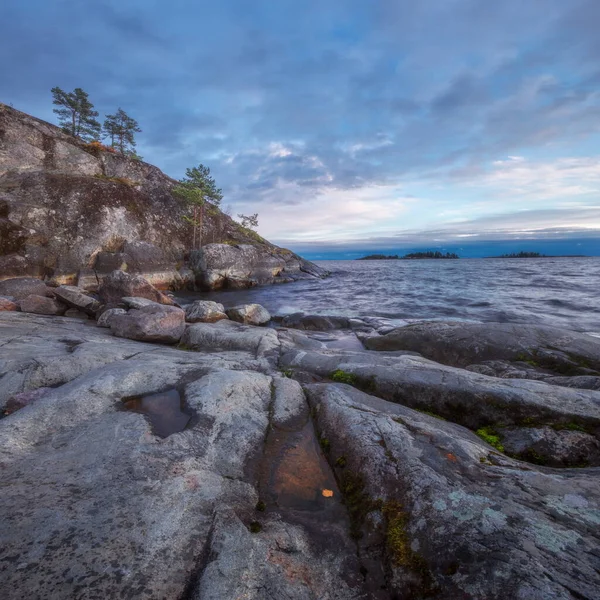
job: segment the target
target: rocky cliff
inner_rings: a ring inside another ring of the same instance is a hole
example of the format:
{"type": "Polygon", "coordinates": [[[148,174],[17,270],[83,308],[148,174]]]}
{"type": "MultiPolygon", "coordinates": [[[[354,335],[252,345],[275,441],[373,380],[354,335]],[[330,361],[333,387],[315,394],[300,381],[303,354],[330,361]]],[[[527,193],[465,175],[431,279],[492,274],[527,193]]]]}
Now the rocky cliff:
{"type": "MultiPolygon", "coordinates": [[[[76,284],[92,290],[105,275],[118,268],[143,276],[161,288],[199,285],[204,287],[213,279],[219,287],[237,287],[323,274],[322,270],[288,251],[271,244],[253,232],[245,229],[219,210],[206,211],[202,239],[215,245],[208,260],[213,275],[187,269],[188,251],[191,245],[191,227],[183,218],[188,209],[170,193],[176,182],[152,165],[100,149],[65,134],[57,127],[0,103],[0,280],[18,276],[33,276],[55,283],[76,284]],[[220,255],[227,255],[227,264],[223,269],[214,259],[220,255]],[[231,265],[232,255],[244,261],[236,271],[231,265]],[[250,253],[259,266],[247,262],[250,253]]],[[[195,266],[207,263],[202,251],[195,253],[195,266]]]]}

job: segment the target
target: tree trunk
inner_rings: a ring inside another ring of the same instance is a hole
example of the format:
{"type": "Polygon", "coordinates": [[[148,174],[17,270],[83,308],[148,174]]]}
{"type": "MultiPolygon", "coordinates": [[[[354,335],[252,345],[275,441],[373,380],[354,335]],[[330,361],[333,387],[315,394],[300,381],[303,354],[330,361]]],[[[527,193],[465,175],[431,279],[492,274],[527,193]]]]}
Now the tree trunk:
{"type": "Polygon", "coordinates": [[[193,237],[192,250],[196,250],[196,244],[195,242],[196,238],[197,218],[197,208],[198,207],[194,206],[193,228],[193,237]]]}
{"type": "Polygon", "coordinates": [[[202,246],[202,236],[203,216],[203,210],[204,204],[201,204],[200,207],[199,228],[199,247],[201,250],[202,246]]]}

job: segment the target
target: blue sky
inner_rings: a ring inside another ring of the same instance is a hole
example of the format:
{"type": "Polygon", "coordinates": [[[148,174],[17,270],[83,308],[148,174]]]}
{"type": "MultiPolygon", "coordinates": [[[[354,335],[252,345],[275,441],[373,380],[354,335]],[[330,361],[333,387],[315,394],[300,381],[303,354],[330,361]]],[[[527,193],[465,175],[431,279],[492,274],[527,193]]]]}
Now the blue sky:
{"type": "Polygon", "coordinates": [[[453,247],[506,240],[517,247],[536,239],[548,244],[572,239],[570,254],[582,240],[600,240],[600,2],[596,0],[442,0],[392,0],[218,1],[98,0],[92,3],[73,0],[4,0],[0,29],[0,101],[53,122],[50,87],[83,87],[103,115],[120,106],[140,122],[139,153],[171,175],[179,178],[187,167],[201,162],[210,166],[234,214],[259,212],[260,232],[271,240],[310,253],[398,248],[453,247]]]}

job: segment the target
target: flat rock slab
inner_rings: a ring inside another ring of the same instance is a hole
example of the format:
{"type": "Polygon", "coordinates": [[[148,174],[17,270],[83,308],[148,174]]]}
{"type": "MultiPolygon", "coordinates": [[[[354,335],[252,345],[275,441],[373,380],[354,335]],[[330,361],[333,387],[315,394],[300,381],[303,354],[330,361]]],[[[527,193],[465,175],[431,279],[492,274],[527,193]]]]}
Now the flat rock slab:
{"type": "Polygon", "coordinates": [[[0,281],[0,296],[8,296],[14,298],[12,299],[20,300],[30,295],[48,296],[52,295],[52,289],[45,285],[41,280],[33,278],[22,277],[20,278],[13,278],[0,281]]]}
{"type": "Polygon", "coordinates": [[[342,384],[332,385],[319,384],[305,387],[322,436],[329,441],[331,463],[344,456],[344,467],[336,469],[342,482],[351,482],[355,500],[357,488],[361,495],[360,526],[368,543],[359,543],[364,556],[375,553],[378,538],[380,555],[389,568],[388,586],[400,598],[420,597],[427,592],[435,598],[505,599],[514,598],[530,600],[596,598],[600,587],[600,557],[597,552],[600,542],[600,469],[556,470],[530,467],[498,455],[467,429],[379,399],[342,384]]]}
{"type": "Polygon", "coordinates": [[[365,342],[367,348],[374,350],[410,350],[418,352],[428,358],[447,365],[462,367],[491,360],[525,361],[563,373],[573,375],[586,375],[585,370],[600,371],[600,339],[589,335],[558,328],[522,324],[502,323],[428,322],[420,322],[395,329],[385,335],[371,338],[365,342]]]}
{"type": "Polygon", "coordinates": [[[46,315],[63,315],[67,309],[68,306],[52,298],[32,294],[24,298],[20,302],[20,308],[22,312],[46,315]]]}
{"type": "Polygon", "coordinates": [[[100,307],[100,302],[90,296],[82,289],[75,286],[59,286],[54,291],[57,298],[62,302],[71,308],[79,311],[91,316],[95,316],[100,307]]]}

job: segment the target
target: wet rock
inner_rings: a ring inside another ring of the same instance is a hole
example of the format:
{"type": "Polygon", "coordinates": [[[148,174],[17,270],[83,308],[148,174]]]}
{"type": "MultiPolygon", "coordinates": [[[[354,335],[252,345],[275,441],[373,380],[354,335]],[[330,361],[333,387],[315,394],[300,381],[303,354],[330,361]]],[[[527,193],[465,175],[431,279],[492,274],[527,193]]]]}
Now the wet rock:
{"type": "Polygon", "coordinates": [[[44,315],[63,315],[67,309],[67,305],[54,299],[44,296],[30,295],[20,301],[20,307],[22,312],[44,315]]]}
{"type": "Polygon", "coordinates": [[[185,331],[185,314],[182,309],[172,306],[154,304],[131,310],[123,315],[116,315],[111,318],[109,324],[111,330],[116,336],[141,341],[167,343],[177,343],[185,331]]]}
{"type": "Polygon", "coordinates": [[[48,296],[52,296],[52,290],[41,281],[39,279],[24,277],[6,279],[0,282],[0,296],[8,296],[18,300],[20,300],[30,295],[48,296]]]}
{"type": "Polygon", "coordinates": [[[600,465],[600,442],[593,436],[583,431],[563,429],[565,430],[558,430],[548,427],[530,428],[507,428],[497,431],[500,437],[506,453],[533,463],[556,467],[571,467],[594,466],[600,465]]]}
{"type": "Polygon", "coordinates": [[[108,305],[118,305],[124,297],[130,297],[143,298],[154,301],[159,304],[170,305],[174,304],[173,300],[158,290],[142,277],[137,275],[131,275],[119,270],[115,270],[105,278],[99,288],[98,293],[102,301],[108,305]]]}
{"type": "Polygon", "coordinates": [[[0,297],[0,311],[15,311],[19,310],[19,306],[14,300],[14,298],[10,297],[0,297]]]}
{"type": "Polygon", "coordinates": [[[552,327],[505,323],[425,322],[421,322],[402,327],[380,337],[374,337],[365,342],[367,348],[374,350],[414,350],[428,358],[444,364],[461,367],[496,360],[528,362],[532,366],[544,368],[566,375],[587,375],[600,370],[600,339],[585,334],[552,327]]]}
{"type": "Polygon", "coordinates": [[[186,321],[190,323],[205,322],[210,323],[225,319],[229,318],[228,317],[222,304],[210,301],[197,300],[185,307],[186,321]]]}
{"type": "Polygon", "coordinates": [[[100,302],[87,294],[84,290],[75,286],[59,286],[54,291],[56,298],[69,307],[77,310],[91,316],[95,316],[96,312],[100,309],[100,302]]]}
{"type": "Polygon", "coordinates": [[[231,320],[248,325],[263,325],[269,322],[271,318],[270,313],[265,308],[258,304],[247,304],[230,308],[226,310],[226,314],[231,320]]]}
{"type": "Polygon", "coordinates": [[[338,469],[342,490],[346,490],[355,515],[355,526],[364,534],[359,543],[360,555],[384,562],[387,572],[389,595],[400,598],[430,597],[449,598],[513,598],[542,600],[546,598],[594,598],[600,586],[597,515],[600,498],[599,473],[597,469],[558,471],[529,466],[494,453],[493,449],[464,428],[373,397],[345,385],[314,385],[305,387],[322,436],[329,441],[329,456],[332,463],[343,455],[345,467],[338,469]]]}
{"type": "Polygon", "coordinates": [[[247,352],[257,357],[277,358],[280,344],[276,332],[271,329],[243,325],[233,321],[223,320],[214,323],[199,323],[188,325],[181,340],[181,344],[192,349],[208,352],[235,351],[247,352]]]}
{"type": "Polygon", "coordinates": [[[82,311],[75,308],[71,308],[65,311],[64,316],[69,318],[82,320],[85,321],[89,320],[90,316],[85,312],[82,311]]]}
{"type": "Polygon", "coordinates": [[[113,308],[105,311],[97,318],[97,326],[102,327],[109,328],[111,319],[118,315],[127,315],[127,310],[120,308],[113,308]]]}

